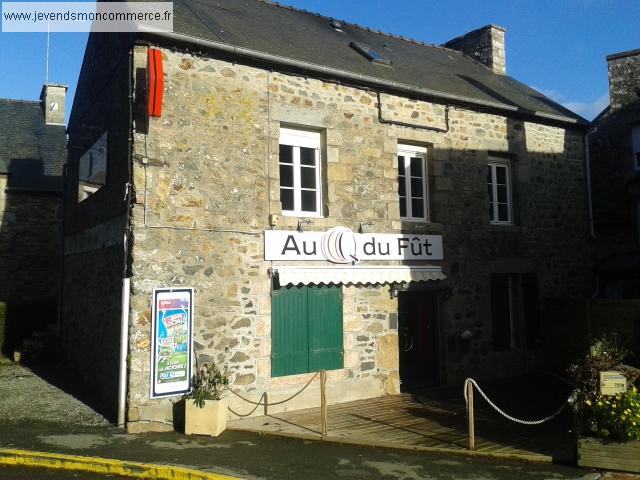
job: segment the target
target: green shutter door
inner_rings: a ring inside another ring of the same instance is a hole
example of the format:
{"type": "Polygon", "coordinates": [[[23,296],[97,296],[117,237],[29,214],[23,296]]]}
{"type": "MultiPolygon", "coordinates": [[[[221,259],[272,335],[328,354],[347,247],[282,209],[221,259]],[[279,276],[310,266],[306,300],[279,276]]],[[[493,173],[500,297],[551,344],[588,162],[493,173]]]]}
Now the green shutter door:
{"type": "Polygon", "coordinates": [[[281,288],[273,291],[272,302],[272,376],[282,376],[308,372],[308,348],[307,303],[307,288],[294,288],[281,288]]]}
{"type": "Polygon", "coordinates": [[[342,305],[342,293],[340,287],[312,287],[308,288],[309,345],[309,371],[313,371],[339,369],[343,367],[343,335],[342,320],[343,316],[342,305]]]}

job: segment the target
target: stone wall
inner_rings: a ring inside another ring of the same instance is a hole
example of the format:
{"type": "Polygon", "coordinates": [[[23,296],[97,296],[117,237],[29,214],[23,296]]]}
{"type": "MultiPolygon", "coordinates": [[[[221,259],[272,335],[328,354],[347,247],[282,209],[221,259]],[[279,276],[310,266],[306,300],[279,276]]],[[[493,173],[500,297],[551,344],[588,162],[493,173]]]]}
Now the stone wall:
{"type": "Polygon", "coordinates": [[[70,370],[74,372],[78,387],[83,388],[87,401],[110,420],[115,422],[117,409],[119,355],[120,347],[119,343],[122,287],[122,275],[124,258],[122,244],[97,251],[66,253],[63,290],[65,294],[63,307],[64,325],[64,347],[70,370]]]}
{"type": "MultiPolygon", "coordinates": [[[[198,361],[217,360],[230,368],[234,388],[255,399],[268,390],[270,402],[287,397],[305,384],[310,375],[270,378],[271,335],[269,262],[264,262],[262,231],[269,228],[269,214],[281,214],[278,229],[296,229],[299,218],[282,216],[279,199],[278,144],[280,126],[319,129],[323,135],[324,218],[314,218],[304,229],[322,231],[339,224],[357,231],[361,222],[373,224],[370,231],[431,233],[444,235],[444,271],[448,278],[448,294],[444,296],[439,319],[442,331],[443,382],[451,384],[470,374],[497,376],[525,373],[540,365],[540,351],[521,348],[499,353],[492,352],[488,285],[490,273],[538,273],[541,298],[578,295],[589,291],[587,256],[587,222],[582,133],[452,106],[446,133],[379,123],[376,93],[361,89],[164,50],[165,87],[162,118],[150,119],[148,132],[136,129],[134,141],[134,232],[130,351],[129,428],[134,431],[161,427],[172,419],[170,400],[149,400],[150,301],[153,287],[190,286],[195,288],[195,338],[198,361]],[[396,160],[398,142],[421,144],[428,149],[431,221],[427,225],[400,221],[396,160]],[[489,221],[486,176],[488,154],[505,155],[513,163],[515,226],[492,226],[489,221]],[[470,344],[461,346],[458,334],[468,328],[474,333],[470,344]]],[[[388,287],[348,287],[344,287],[344,369],[329,372],[329,395],[332,402],[398,392],[397,301],[389,296],[388,287]]],[[[385,118],[411,119],[417,126],[446,128],[444,106],[384,94],[381,107],[385,118]]],[[[282,410],[319,404],[316,384],[282,410]]],[[[136,69],[146,64],[146,48],[136,47],[136,69]]],[[[249,405],[234,401],[232,408],[241,413],[251,410],[249,405]]]]}
{"type": "Polygon", "coordinates": [[[495,25],[488,25],[451,40],[445,43],[444,46],[461,52],[491,68],[495,73],[506,74],[505,29],[495,25]]]}
{"type": "Polygon", "coordinates": [[[640,50],[631,51],[607,56],[608,68],[610,103],[612,110],[616,110],[640,101],[640,92],[638,89],[638,78],[640,78],[640,50]]]}
{"type": "Polygon", "coordinates": [[[598,237],[598,258],[603,259],[617,252],[629,253],[638,250],[638,220],[636,211],[638,199],[640,195],[639,176],[635,169],[635,160],[632,148],[632,127],[640,124],[640,50],[608,56],[609,90],[611,102],[610,107],[595,120],[596,130],[590,137],[591,168],[594,215],[598,237]]]}
{"type": "Polygon", "coordinates": [[[11,354],[14,348],[20,348],[20,342],[35,330],[46,330],[48,324],[56,325],[58,317],[57,306],[60,282],[61,226],[59,193],[54,192],[12,191],[7,189],[9,182],[7,175],[0,175],[0,266],[0,302],[7,303],[6,322],[2,327],[5,332],[6,345],[0,344],[4,353],[11,354]]]}
{"type": "Polygon", "coordinates": [[[116,419],[121,318],[122,281],[127,272],[127,256],[124,243],[128,220],[129,134],[131,123],[129,94],[130,78],[136,74],[130,68],[130,44],[133,37],[126,34],[92,33],[89,38],[68,127],[69,140],[68,144],[69,156],[66,169],[64,197],[64,274],[62,316],[60,334],[68,364],[67,368],[76,375],[98,409],[111,420],[116,419]],[[106,131],[108,134],[106,185],[82,202],[78,202],[79,160],[106,131]]]}

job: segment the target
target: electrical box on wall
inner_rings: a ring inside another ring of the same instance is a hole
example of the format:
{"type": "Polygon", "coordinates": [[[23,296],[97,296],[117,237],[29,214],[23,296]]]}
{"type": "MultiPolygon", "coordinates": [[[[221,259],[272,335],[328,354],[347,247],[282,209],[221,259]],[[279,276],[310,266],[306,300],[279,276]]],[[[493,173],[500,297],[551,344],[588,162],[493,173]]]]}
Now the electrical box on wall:
{"type": "Polygon", "coordinates": [[[274,214],[270,214],[269,217],[269,224],[272,228],[273,227],[277,226],[279,218],[279,216],[274,214]]]}

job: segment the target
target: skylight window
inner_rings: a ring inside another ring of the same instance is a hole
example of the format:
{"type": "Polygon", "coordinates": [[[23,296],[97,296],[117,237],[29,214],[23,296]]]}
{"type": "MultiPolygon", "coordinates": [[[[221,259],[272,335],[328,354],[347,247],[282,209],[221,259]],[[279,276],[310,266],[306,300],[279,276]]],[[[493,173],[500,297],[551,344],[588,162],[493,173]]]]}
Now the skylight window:
{"type": "Polygon", "coordinates": [[[375,50],[368,46],[364,44],[353,42],[351,42],[349,46],[361,54],[366,58],[374,63],[377,63],[387,65],[391,65],[391,62],[380,54],[375,50]]]}

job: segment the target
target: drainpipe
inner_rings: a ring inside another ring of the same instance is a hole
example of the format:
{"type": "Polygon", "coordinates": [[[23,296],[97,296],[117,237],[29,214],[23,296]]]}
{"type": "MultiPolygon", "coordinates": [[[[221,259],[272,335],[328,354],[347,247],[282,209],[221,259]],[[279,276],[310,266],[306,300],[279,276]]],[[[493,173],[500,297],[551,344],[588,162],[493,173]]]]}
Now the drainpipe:
{"type": "Polygon", "coordinates": [[[131,203],[132,160],[133,126],[133,91],[132,87],[133,77],[133,46],[131,46],[129,53],[128,76],[129,85],[128,90],[129,114],[127,174],[127,182],[125,186],[126,221],[123,248],[124,255],[121,303],[121,325],[118,388],[118,399],[117,422],[118,427],[124,427],[126,419],[127,373],[127,362],[129,335],[130,287],[129,254],[130,215],[131,203]]]}
{"type": "Polygon", "coordinates": [[[587,193],[588,209],[589,231],[591,238],[595,240],[596,238],[594,226],[593,210],[592,201],[591,179],[590,170],[590,161],[589,138],[591,135],[597,132],[597,127],[594,127],[585,133],[584,140],[585,157],[586,179],[587,193]]]}
{"type": "MultiPolygon", "coordinates": [[[[122,287],[122,302],[120,348],[119,378],[118,399],[118,410],[117,423],[118,427],[124,427],[125,423],[125,418],[126,396],[127,390],[126,385],[127,375],[128,332],[129,309],[130,293],[130,278],[123,278],[122,287]]],[[[125,236],[125,246],[126,244],[126,234],[125,236]]]]}

